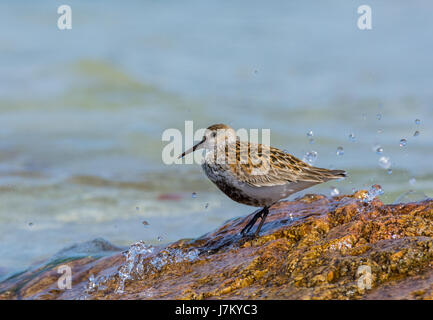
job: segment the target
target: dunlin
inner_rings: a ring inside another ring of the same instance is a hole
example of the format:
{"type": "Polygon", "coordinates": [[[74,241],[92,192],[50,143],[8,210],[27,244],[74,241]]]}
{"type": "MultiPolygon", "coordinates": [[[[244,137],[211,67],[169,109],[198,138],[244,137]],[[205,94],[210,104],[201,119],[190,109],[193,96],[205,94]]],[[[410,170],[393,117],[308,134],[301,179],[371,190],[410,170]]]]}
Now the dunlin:
{"type": "Polygon", "coordinates": [[[237,137],[234,129],[224,124],[216,124],[207,128],[202,140],[191,148],[180,155],[180,159],[187,154],[200,149],[205,149],[204,161],[202,167],[208,178],[223,192],[234,201],[244,204],[261,208],[241,231],[243,235],[249,232],[259,218],[262,218],[254,235],[258,235],[269,212],[269,208],[278,201],[304,189],[330,180],[342,178],[346,176],[345,170],[330,170],[312,166],[283,151],[273,147],[241,141],[237,137]]]}

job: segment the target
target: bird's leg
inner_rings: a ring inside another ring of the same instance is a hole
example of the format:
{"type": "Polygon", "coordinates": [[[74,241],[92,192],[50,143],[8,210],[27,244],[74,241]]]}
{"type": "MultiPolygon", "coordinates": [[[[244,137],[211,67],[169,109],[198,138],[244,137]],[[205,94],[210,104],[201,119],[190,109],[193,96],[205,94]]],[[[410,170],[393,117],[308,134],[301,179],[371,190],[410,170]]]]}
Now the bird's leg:
{"type": "Polygon", "coordinates": [[[259,225],[255,233],[255,236],[258,236],[261,229],[267,216],[269,212],[269,207],[265,206],[263,209],[262,215],[261,216],[261,220],[259,225]]]}
{"type": "Polygon", "coordinates": [[[264,208],[256,212],[256,213],[253,217],[243,229],[242,228],[241,234],[244,235],[244,234],[249,232],[250,230],[254,225],[258,218],[262,216],[262,211],[263,213],[264,208]]]}

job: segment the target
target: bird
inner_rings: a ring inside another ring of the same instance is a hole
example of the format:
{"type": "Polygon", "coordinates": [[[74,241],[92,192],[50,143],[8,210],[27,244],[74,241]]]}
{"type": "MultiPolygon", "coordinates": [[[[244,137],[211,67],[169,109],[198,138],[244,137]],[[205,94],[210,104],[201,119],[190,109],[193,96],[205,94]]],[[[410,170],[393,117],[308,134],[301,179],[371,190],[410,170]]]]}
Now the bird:
{"type": "Polygon", "coordinates": [[[202,140],[178,156],[178,158],[182,158],[186,155],[201,149],[205,150],[202,167],[205,174],[223,193],[233,200],[239,203],[260,208],[242,230],[241,235],[247,235],[260,217],[260,222],[253,236],[258,236],[269,212],[269,207],[295,193],[318,184],[332,180],[346,177],[346,170],[331,170],[313,166],[280,149],[266,145],[240,140],[233,128],[224,124],[215,124],[208,127],[205,131],[202,140]]]}

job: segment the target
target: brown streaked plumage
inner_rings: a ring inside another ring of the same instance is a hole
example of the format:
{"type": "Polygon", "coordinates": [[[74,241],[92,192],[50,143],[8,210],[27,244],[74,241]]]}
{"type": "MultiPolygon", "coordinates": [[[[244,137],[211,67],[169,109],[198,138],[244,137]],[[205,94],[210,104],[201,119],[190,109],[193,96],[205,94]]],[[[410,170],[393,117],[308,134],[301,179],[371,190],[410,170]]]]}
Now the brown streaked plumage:
{"type": "MultiPolygon", "coordinates": [[[[329,170],[312,166],[281,150],[270,146],[269,171],[265,174],[261,174],[251,175],[253,167],[260,167],[261,163],[256,165],[252,163],[251,157],[248,157],[248,163],[240,163],[240,152],[242,144],[247,144],[247,150],[250,150],[251,143],[236,140],[236,163],[230,164],[229,168],[237,178],[241,181],[257,187],[280,185],[290,182],[297,182],[299,181],[320,183],[325,182],[331,179],[340,178],[344,171],[340,170],[329,170]]],[[[262,145],[258,143],[258,157],[261,157],[262,145]]],[[[227,145],[226,149],[230,148],[227,145]]]]}
{"type": "Polygon", "coordinates": [[[192,148],[183,153],[180,157],[203,147],[206,151],[205,158],[202,168],[210,180],[222,191],[233,200],[244,204],[264,208],[258,211],[242,231],[243,234],[251,229],[257,220],[261,217],[261,221],[256,231],[256,235],[258,235],[268,213],[269,207],[278,201],[287,197],[292,194],[315,185],[331,180],[345,177],[346,173],[342,170],[330,170],[322,168],[314,167],[283,151],[273,147],[241,141],[237,138],[234,130],[229,126],[222,124],[216,124],[208,127],[202,140],[192,148]]]}

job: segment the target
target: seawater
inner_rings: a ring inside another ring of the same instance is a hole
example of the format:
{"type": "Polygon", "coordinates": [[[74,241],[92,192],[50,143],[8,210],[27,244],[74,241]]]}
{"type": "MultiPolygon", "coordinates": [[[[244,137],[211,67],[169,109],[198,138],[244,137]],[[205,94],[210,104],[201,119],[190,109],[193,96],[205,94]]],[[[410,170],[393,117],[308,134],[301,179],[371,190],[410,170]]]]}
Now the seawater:
{"type": "Polygon", "coordinates": [[[227,219],[249,213],[254,209],[230,201],[208,181],[198,165],[163,165],[161,133],[168,128],[184,129],[184,120],[193,120],[196,129],[223,122],[237,128],[271,128],[271,144],[302,158],[314,155],[314,166],[348,170],[349,178],[308,189],[304,193],[342,194],[379,184],[384,192],[380,197],[386,204],[401,199],[416,200],[433,194],[431,163],[433,156],[433,95],[431,90],[433,45],[430,40],[433,23],[430,18],[433,3],[375,3],[372,8],[373,30],[361,31],[356,27],[356,1],[319,3],[277,1],[273,3],[232,1],[167,1],[96,2],[76,1],[72,4],[73,28],[67,31],[57,30],[57,2],[30,3],[10,1],[0,3],[0,278],[38,263],[71,244],[101,237],[121,247],[142,240],[150,245],[198,236],[215,228],[227,219]],[[384,168],[382,157],[388,160],[384,168]]]}

